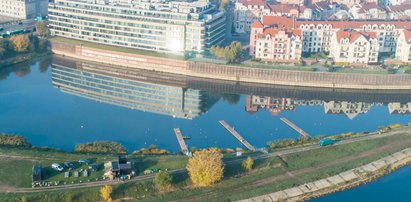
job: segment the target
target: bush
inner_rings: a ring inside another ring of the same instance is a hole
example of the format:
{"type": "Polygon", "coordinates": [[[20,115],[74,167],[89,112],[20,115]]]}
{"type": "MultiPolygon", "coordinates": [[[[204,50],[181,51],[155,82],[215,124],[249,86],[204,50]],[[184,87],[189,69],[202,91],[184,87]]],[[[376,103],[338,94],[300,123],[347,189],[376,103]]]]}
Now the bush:
{"type": "Polygon", "coordinates": [[[14,146],[25,147],[30,147],[32,146],[25,137],[20,135],[8,134],[2,133],[0,136],[0,145],[14,146]]]}
{"type": "Polygon", "coordinates": [[[118,143],[114,142],[106,141],[96,141],[98,142],[88,143],[76,145],[75,150],[76,152],[93,153],[98,153],[117,154],[126,154],[127,152],[126,148],[122,145],[118,143]]]}
{"type": "Polygon", "coordinates": [[[144,148],[140,149],[139,151],[137,150],[132,153],[132,154],[141,155],[168,155],[169,153],[169,151],[162,149],[161,150],[157,147],[159,146],[154,145],[150,145],[148,149],[144,148]]]}
{"type": "Polygon", "coordinates": [[[155,176],[155,177],[154,181],[156,185],[163,187],[171,186],[173,181],[173,177],[167,172],[165,171],[162,171],[158,172],[155,176]]]}

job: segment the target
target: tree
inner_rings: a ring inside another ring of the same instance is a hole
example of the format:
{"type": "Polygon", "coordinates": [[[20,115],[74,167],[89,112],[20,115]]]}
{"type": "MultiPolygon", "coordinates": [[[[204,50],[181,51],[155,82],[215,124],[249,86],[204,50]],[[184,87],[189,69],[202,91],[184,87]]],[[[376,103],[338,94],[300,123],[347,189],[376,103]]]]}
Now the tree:
{"type": "Polygon", "coordinates": [[[11,37],[10,38],[11,44],[13,48],[14,51],[21,53],[27,51],[28,48],[30,44],[30,41],[27,35],[22,34],[20,35],[15,35],[11,37]]]}
{"type": "Polygon", "coordinates": [[[155,177],[154,181],[156,184],[157,185],[162,187],[166,187],[171,185],[173,180],[173,178],[168,172],[164,171],[161,171],[157,173],[155,177]]]}
{"type": "Polygon", "coordinates": [[[40,34],[40,35],[45,37],[49,35],[49,30],[47,26],[47,22],[45,20],[38,22],[36,25],[36,32],[40,34]]]}
{"type": "Polygon", "coordinates": [[[100,194],[101,196],[104,200],[105,201],[110,202],[108,201],[112,201],[111,195],[112,191],[112,187],[108,185],[103,186],[100,190],[100,194]]]}
{"type": "Polygon", "coordinates": [[[220,0],[219,10],[220,9],[222,10],[225,9],[228,4],[230,1],[231,0],[220,0]]]}
{"type": "Polygon", "coordinates": [[[254,162],[252,158],[250,157],[247,158],[247,159],[242,162],[242,166],[245,171],[251,171],[253,168],[254,162]]]}
{"type": "Polygon", "coordinates": [[[243,47],[242,46],[241,42],[237,41],[233,41],[230,45],[225,47],[213,46],[210,48],[210,52],[216,56],[223,59],[230,63],[239,63],[241,60],[243,55],[242,50],[243,47]]]}
{"type": "Polygon", "coordinates": [[[186,167],[189,173],[191,180],[198,186],[209,186],[220,180],[223,176],[224,170],[222,159],[223,155],[215,148],[209,148],[211,149],[206,149],[196,152],[193,157],[189,159],[187,167],[186,167]]]}

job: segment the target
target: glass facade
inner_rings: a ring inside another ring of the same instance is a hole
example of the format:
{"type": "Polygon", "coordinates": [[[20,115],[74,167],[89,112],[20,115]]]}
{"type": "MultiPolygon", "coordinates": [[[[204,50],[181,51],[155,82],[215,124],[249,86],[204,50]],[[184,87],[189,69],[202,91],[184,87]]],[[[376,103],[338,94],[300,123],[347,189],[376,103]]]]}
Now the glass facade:
{"type": "Polygon", "coordinates": [[[214,6],[205,2],[179,2],[157,1],[153,3],[145,1],[133,1],[133,4],[129,4],[121,5],[108,2],[98,4],[79,0],[56,0],[54,4],[49,4],[49,23],[50,29],[53,35],[111,45],[162,52],[173,52],[182,53],[186,51],[190,51],[200,53],[213,45],[218,45],[224,40],[225,30],[225,15],[224,11],[217,10],[214,6]]]}

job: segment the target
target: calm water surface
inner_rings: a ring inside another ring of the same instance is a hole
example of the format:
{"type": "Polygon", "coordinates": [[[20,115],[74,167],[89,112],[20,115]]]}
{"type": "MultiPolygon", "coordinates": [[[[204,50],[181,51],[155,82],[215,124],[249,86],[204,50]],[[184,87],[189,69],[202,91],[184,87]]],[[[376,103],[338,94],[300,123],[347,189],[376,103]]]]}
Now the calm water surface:
{"type": "MultiPolygon", "coordinates": [[[[285,138],[295,138],[299,135],[279,119],[285,117],[310,134],[328,136],[348,132],[375,131],[378,127],[396,123],[405,124],[411,122],[411,92],[398,92],[327,90],[255,85],[196,79],[185,77],[177,77],[151,72],[137,72],[131,73],[121,69],[115,70],[99,65],[72,61],[60,58],[43,58],[31,64],[20,64],[0,70],[0,132],[21,134],[27,137],[31,143],[37,146],[49,146],[72,150],[76,144],[104,140],[115,141],[124,145],[131,151],[153,144],[175,152],[180,149],[172,128],[180,128],[183,134],[193,138],[187,141],[188,146],[202,148],[215,146],[232,148],[241,147],[238,141],[219,124],[218,120],[224,120],[233,127],[255,147],[264,147],[268,141],[285,138]]],[[[405,201],[409,199],[407,191],[411,185],[411,167],[408,166],[373,183],[354,189],[324,197],[315,201],[405,201]]]]}
{"type": "Polygon", "coordinates": [[[379,201],[383,202],[390,201],[410,201],[411,199],[409,194],[409,190],[411,186],[411,166],[407,166],[396,171],[374,182],[352,189],[342,192],[335,193],[318,199],[312,200],[314,202],[322,202],[333,201],[337,202],[356,201],[372,201],[374,202],[379,201]]]}
{"type": "Polygon", "coordinates": [[[308,93],[304,90],[287,89],[275,90],[268,88],[267,92],[255,92],[254,88],[242,88],[240,95],[235,93],[239,84],[223,84],[215,86],[215,82],[157,76],[153,73],[143,72],[134,76],[135,80],[114,74],[105,74],[101,69],[96,71],[92,64],[77,64],[60,59],[43,58],[32,64],[22,64],[8,68],[0,72],[0,132],[23,134],[33,145],[56,147],[71,151],[76,144],[100,140],[116,141],[124,145],[131,151],[153,144],[172,151],[178,151],[179,147],[172,128],[180,128],[183,134],[193,138],[187,141],[189,147],[225,147],[232,148],[241,147],[240,143],[217,122],[224,119],[255,147],[264,147],[268,141],[284,138],[297,138],[298,134],[279,119],[285,117],[312,135],[333,135],[345,132],[375,131],[378,127],[396,123],[404,124],[411,121],[410,111],[411,103],[410,93],[388,94],[372,94],[365,96],[364,101],[351,100],[368,93],[357,92],[353,95],[349,93],[328,92],[308,93]],[[211,89],[202,89],[197,86],[204,86],[211,89]],[[147,79],[148,74],[155,75],[147,79]],[[312,97],[313,93],[319,96],[312,97]]]}

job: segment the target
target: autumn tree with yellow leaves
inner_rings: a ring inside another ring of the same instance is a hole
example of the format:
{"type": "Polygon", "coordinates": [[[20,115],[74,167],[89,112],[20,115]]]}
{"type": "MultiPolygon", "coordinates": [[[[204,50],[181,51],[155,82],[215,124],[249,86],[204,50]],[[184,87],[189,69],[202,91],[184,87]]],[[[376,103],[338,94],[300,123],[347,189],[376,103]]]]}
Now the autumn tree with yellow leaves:
{"type": "Polygon", "coordinates": [[[15,35],[11,37],[10,38],[11,44],[13,48],[14,51],[20,53],[25,52],[27,51],[30,44],[30,41],[27,35],[23,34],[19,34],[21,35],[15,35]]]}
{"type": "Polygon", "coordinates": [[[247,159],[242,162],[242,166],[245,171],[251,171],[253,169],[254,161],[251,157],[248,157],[247,159]]]}
{"type": "Polygon", "coordinates": [[[211,149],[206,149],[196,152],[193,157],[189,159],[187,167],[186,167],[189,173],[190,179],[198,186],[209,186],[223,178],[224,168],[222,159],[223,155],[219,151],[217,148],[209,148],[211,149]]]}
{"type": "Polygon", "coordinates": [[[106,186],[101,187],[100,192],[100,194],[104,201],[108,202],[112,201],[111,195],[112,191],[112,187],[108,185],[104,185],[106,186]]]}

